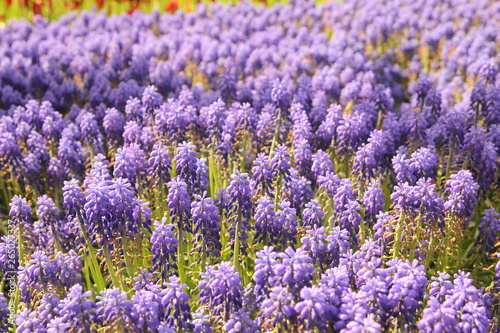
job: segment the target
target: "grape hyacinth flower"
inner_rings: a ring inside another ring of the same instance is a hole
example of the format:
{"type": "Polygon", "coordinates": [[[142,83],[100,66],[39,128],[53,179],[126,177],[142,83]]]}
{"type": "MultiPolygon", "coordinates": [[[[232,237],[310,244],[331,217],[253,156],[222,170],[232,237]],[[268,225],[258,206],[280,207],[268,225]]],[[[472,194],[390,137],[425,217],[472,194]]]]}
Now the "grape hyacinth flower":
{"type": "Polygon", "coordinates": [[[279,278],[280,284],[287,287],[294,296],[298,296],[297,291],[304,287],[309,287],[313,278],[312,273],[314,272],[314,268],[311,257],[308,256],[305,250],[300,248],[295,251],[290,247],[277,255],[282,261],[277,263],[274,267],[274,275],[279,278]]]}
{"type": "Polygon", "coordinates": [[[0,330],[3,331],[7,332],[11,328],[10,319],[10,311],[8,307],[8,303],[7,300],[2,292],[0,292],[0,330]]]}
{"type": "Polygon", "coordinates": [[[160,189],[162,194],[167,188],[167,184],[171,181],[170,172],[172,167],[170,157],[165,146],[157,143],[154,146],[147,163],[148,165],[147,174],[151,177],[152,185],[160,189]]]}
{"type": "Polygon", "coordinates": [[[260,153],[253,162],[252,173],[252,187],[254,194],[267,195],[270,197],[272,196],[272,172],[271,163],[266,154],[260,153]]]}
{"type": "Polygon", "coordinates": [[[247,238],[248,221],[252,214],[252,204],[250,199],[251,193],[250,183],[248,179],[248,174],[235,170],[231,177],[231,182],[227,188],[230,198],[230,205],[228,222],[231,223],[229,230],[231,238],[231,242],[234,244],[233,249],[233,258],[236,266],[238,267],[240,250],[245,254],[245,250],[247,238]]]}
{"type": "Polygon", "coordinates": [[[302,226],[305,228],[311,229],[315,226],[320,227],[323,223],[323,219],[325,215],[322,210],[322,206],[315,200],[311,200],[306,204],[302,215],[303,217],[302,222],[302,226]]]}
{"type": "Polygon", "coordinates": [[[250,317],[250,314],[246,311],[240,310],[231,314],[228,321],[224,324],[223,328],[229,333],[239,333],[237,332],[246,333],[254,333],[258,332],[258,328],[250,317]]]}
{"type": "Polygon", "coordinates": [[[481,222],[479,226],[479,234],[477,244],[477,246],[482,246],[482,250],[485,255],[489,253],[494,253],[496,243],[500,230],[500,221],[499,223],[500,214],[496,212],[494,208],[491,207],[484,210],[484,215],[481,219],[481,222]]]}
{"type": "MultiPolygon", "coordinates": [[[[198,246],[194,248],[200,253],[202,253],[202,260],[204,260],[208,257],[213,256],[217,258],[220,256],[220,251],[222,246],[220,242],[220,218],[218,214],[218,209],[215,205],[213,199],[206,196],[208,195],[204,192],[202,196],[198,195],[194,195],[195,200],[191,204],[191,214],[194,227],[193,231],[196,236],[194,240],[198,246]]],[[[202,266],[203,268],[204,263],[203,261],[202,266]]]]}
{"type": "Polygon", "coordinates": [[[257,200],[258,204],[255,213],[255,223],[256,237],[253,243],[258,243],[262,242],[264,244],[272,243],[272,244],[276,243],[277,230],[275,223],[275,216],[274,205],[272,204],[272,200],[268,197],[262,197],[257,200]]]}
{"type": "Polygon", "coordinates": [[[151,236],[151,240],[152,246],[151,251],[153,254],[152,265],[152,269],[156,271],[160,271],[163,279],[166,279],[168,272],[172,269],[177,269],[176,261],[176,257],[178,242],[178,240],[175,236],[173,230],[175,228],[173,224],[167,224],[167,218],[163,217],[162,222],[155,221],[153,233],[151,236]]]}
{"type": "Polygon", "coordinates": [[[242,303],[243,289],[240,276],[235,267],[228,262],[223,262],[215,266],[208,266],[206,272],[201,273],[201,280],[198,285],[200,292],[200,304],[208,306],[211,313],[225,321],[229,319],[231,313],[236,312],[242,308],[242,303]]]}
{"type": "Polygon", "coordinates": [[[39,207],[37,211],[37,214],[42,224],[45,228],[50,229],[54,238],[56,247],[60,252],[62,249],[62,244],[60,232],[60,219],[58,215],[59,210],[56,206],[51,198],[46,195],[40,196],[37,201],[37,204],[39,207]]]}
{"type": "Polygon", "coordinates": [[[260,326],[265,329],[277,329],[278,332],[286,332],[292,329],[295,318],[297,314],[294,307],[294,300],[293,295],[285,288],[279,287],[272,288],[268,298],[261,303],[261,308],[258,319],[261,323],[260,326]]]}
{"type": "Polygon", "coordinates": [[[331,330],[331,324],[333,319],[337,314],[339,310],[328,302],[328,294],[325,293],[325,288],[321,286],[304,287],[300,292],[300,301],[294,306],[298,318],[298,322],[303,324],[303,328],[310,330],[316,328],[321,331],[326,331],[330,328],[331,330]]]}
{"type": "Polygon", "coordinates": [[[477,202],[477,192],[479,188],[478,184],[474,180],[470,171],[462,170],[455,174],[452,174],[446,182],[446,192],[449,195],[447,200],[444,204],[444,208],[450,213],[460,218],[463,218],[467,221],[470,216],[473,212],[474,207],[477,202]]]}
{"type": "Polygon", "coordinates": [[[282,209],[277,211],[274,219],[275,235],[277,243],[275,244],[277,251],[288,247],[295,248],[296,239],[298,222],[295,216],[296,212],[295,209],[290,207],[290,203],[286,201],[283,202],[278,205],[282,209]]]}
{"type": "Polygon", "coordinates": [[[97,296],[97,304],[96,314],[101,322],[106,325],[112,325],[113,327],[122,328],[131,327],[131,325],[134,321],[133,310],[133,303],[127,299],[126,293],[121,291],[117,288],[113,288],[111,289],[107,289],[101,292],[101,296],[97,296]]]}
{"type": "Polygon", "coordinates": [[[58,314],[61,318],[61,322],[68,324],[72,327],[79,327],[86,332],[91,332],[90,327],[93,323],[97,323],[97,317],[95,312],[96,306],[95,302],[90,297],[92,294],[91,290],[84,293],[82,284],[76,284],[70,288],[65,298],[61,300],[58,306],[58,314]]]}
{"type": "Polygon", "coordinates": [[[379,213],[383,211],[384,203],[385,205],[384,198],[384,194],[382,188],[380,188],[381,183],[380,180],[375,180],[370,183],[369,186],[364,194],[363,199],[363,204],[365,208],[365,221],[369,222],[372,226],[376,217],[379,213]]]}
{"type": "Polygon", "coordinates": [[[172,329],[183,330],[188,330],[193,326],[190,322],[192,318],[190,306],[188,303],[190,299],[189,295],[183,291],[187,286],[184,284],[180,284],[180,279],[174,276],[170,276],[169,282],[165,283],[166,290],[161,300],[161,304],[165,312],[165,321],[172,329]]]}
{"type": "Polygon", "coordinates": [[[277,278],[274,274],[274,266],[278,263],[277,259],[278,255],[274,250],[273,247],[265,246],[262,250],[256,253],[254,274],[253,275],[253,279],[255,282],[255,286],[254,291],[257,296],[268,295],[270,288],[276,285],[277,278]]]}
{"type": "Polygon", "coordinates": [[[197,177],[197,168],[198,170],[196,154],[194,150],[196,146],[189,142],[184,142],[177,147],[178,154],[175,157],[177,175],[183,178],[183,179],[189,187],[189,192],[190,194],[200,188],[196,181],[197,177]]]}

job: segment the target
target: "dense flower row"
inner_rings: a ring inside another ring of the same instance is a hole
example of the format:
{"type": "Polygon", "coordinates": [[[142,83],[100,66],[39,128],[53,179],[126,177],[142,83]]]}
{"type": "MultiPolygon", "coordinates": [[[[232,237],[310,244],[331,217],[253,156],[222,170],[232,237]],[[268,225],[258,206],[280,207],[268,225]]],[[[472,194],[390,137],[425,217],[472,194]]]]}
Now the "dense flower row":
{"type": "Polygon", "coordinates": [[[332,2],[317,8],[308,2],[266,9],[242,3],[235,7],[199,7],[193,14],[112,16],[90,13],[64,16],[58,21],[12,22],[0,31],[0,205],[3,235],[0,245],[2,292],[0,296],[0,331],[35,332],[338,332],[420,331],[425,332],[484,332],[497,329],[500,312],[499,214],[500,84],[500,6],[490,1],[375,1],[332,2]],[[8,290],[13,277],[18,289],[8,290]]]}

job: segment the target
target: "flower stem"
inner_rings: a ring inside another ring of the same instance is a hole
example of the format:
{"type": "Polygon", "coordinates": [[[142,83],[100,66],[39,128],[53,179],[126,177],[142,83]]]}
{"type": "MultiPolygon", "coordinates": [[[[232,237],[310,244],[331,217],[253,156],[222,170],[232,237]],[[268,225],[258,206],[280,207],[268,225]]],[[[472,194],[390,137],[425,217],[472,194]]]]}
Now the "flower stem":
{"type": "Polygon", "coordinates": [[[105,237],[103,241],[103,250],[105,258],[106,264],[107,265],[110,276],[112,282],[115,287],[122,287],[121,283],[119,283],[118,279],[114,270],[114,266],[111,258],[109,248],[107,242],[107,238],[105,237]]]}
{"type": "Polygon", "coordinates": [[[399,257],[399,253],[401,244],[401,239],[402,235],[403,225],[405,218],[405,214],[404,210],[403,210],[400,215],[400,218],[398,222],[396,234],[395,245],[394,249],[394,253],[393,257],[395,258],[399,257]]]}
{"type": "Polygon", "coordinates": [[[279,137],[280,130],[282,122],[281,110],[279,108],[278,110],[278,121],[273,138],[270,149],[269,155],[269,159],[271,159],[273,153],[278,141],[279,137]]]}
{"type": "Polygon", "coordinates": [[[238,207],[238,217],[235,232],[235,238],[233,254],[233,264],[237,269],[240,273],[240,277],[242,274],[239,260],[240,252],[240,245],[239,234],[241,229],[242,217],[241,207],[238,207]]]}
{"type": "Polygon", "coordinates": [[[130,278],[134,277],[134,269],[130,261],[130,256],[127,254],[129,253],[128,248],[128,241],[127,236],[125,231],[125,227],[122,232],[122,249],[125,262],[127,270],[130,278]]]}

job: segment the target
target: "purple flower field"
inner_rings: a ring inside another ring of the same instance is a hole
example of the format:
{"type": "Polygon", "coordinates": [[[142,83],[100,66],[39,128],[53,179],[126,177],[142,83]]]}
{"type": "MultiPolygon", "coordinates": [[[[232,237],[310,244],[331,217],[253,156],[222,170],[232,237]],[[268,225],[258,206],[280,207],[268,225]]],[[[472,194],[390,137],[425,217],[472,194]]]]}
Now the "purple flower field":
{"type": "Polygon", "coordinates": [[[500,73],[500,2],[486,0],[348,0],[320,5],[305,1],[265,8],[243,2],[235,6],[199,5],[194,13],[111,15],[93,12],[70,13],[51,23],[38,16],[33,23],[12,20],[0,30],[0,332],[120,332],[200,333],[219,332],[497,332],[500,315],[500,73]]]}

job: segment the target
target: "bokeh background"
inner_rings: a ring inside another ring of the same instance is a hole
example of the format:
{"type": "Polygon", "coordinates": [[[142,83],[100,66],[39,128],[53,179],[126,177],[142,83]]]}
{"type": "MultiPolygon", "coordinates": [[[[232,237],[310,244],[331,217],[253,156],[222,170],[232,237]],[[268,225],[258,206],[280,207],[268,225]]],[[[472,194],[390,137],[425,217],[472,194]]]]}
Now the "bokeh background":
{"type": "MultiPolygon", "coordinates": [[[[240,0],[0,0],[0,24],[3,24],[10,19],[18,19],[23,18],[31,21],[37,15],[41,15],[50,20],[56,19],[66,13],[72,11],[93,10],[104,11],[109,15],[126,13],[130,14],[138,10],[146,12],[157,11],[161,13],[166,11],[171,12],[175,12],[176,10],[193,11],[199,3],[205,3],[208,7],[211,3],[216,2],[223,4],[236,4],[240,0]]],[[[277,3],[289,4],[289,0],[251,0],[250,2],[256,5],[260,5],[271,6],[277,3]]],[[[329,0],[316,0],[315,2],[319,4],[329,0]]],[[[307,0],[298,0],[301,1],[309,1],[307,0]]]]}

